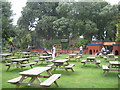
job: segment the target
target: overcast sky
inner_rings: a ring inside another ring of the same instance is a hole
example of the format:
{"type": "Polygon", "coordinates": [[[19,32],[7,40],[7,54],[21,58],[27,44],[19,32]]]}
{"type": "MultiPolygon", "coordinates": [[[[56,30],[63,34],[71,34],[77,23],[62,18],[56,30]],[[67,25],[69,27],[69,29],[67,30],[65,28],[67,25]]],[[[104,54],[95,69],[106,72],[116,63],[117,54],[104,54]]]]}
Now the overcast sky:
{"type": "MultiPolygon", "coordinates": [[[[8,0],[10,3],[11,1],[13,13],[15,14],[13,18],[14,21],[13,22],[14,25],[16,25],[18,19],[21,15],[22,7],[24,7],[26,4],[27,0],[8,0]]],[[[118,4],[119,0],[104,0],[106,1],[113,5],[114,4],[118,4]]]]}

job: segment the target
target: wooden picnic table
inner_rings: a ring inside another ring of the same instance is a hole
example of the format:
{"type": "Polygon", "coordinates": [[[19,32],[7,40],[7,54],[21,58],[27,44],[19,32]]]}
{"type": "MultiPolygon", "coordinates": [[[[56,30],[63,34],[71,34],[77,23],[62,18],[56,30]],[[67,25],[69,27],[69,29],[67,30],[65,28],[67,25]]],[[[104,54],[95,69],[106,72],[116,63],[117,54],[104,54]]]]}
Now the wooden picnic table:
{"type": "Polygon", "coordinates": [[[13,59],[11,60],[12,62],[23,63],[23,61],[27,61],[29,64],[29,60],[31,59],[27,58],[20,58],[18,59],[13,59]]]}
{"type": "Polygon", "coordinates": [[[52,57],[50,56],[39,56],[39,58],[44,59],[48,59],[52,57]]]}
{"type": "Polygon", "coordinates": [[[48,62],[46,63],[54,61],[52,60],[52,56],[39,56],[39,60],[35,60],[33,61],[38,62],[36,64],[39,62],[43,63],[44,62],[48,62]]]}
{"type": "Polygon", "coordinates": [[[99,67],[100,67],[99,63],[100,65],[100,60],[96,60],[96,58],[94,57],[87,57],[86,60],[82,60],[81,63],[85,63],[82,65],[89,64],[95,64],[99,67]]]}
{"type": "Polygon", "coordinates": [[[8,83],[16,84],[17,89],[20,85],[33,86],[39,86],[44,87],[45,86],[49,86],[54,82],[58,87],[57,81],[56,83],[56,79],[60,77],[62,75],[58,74],[57,74],[53,76],[52,75],[51,71],[50,73],[51,67],[35,67],[35,68],[24,71],[19,73],[20,76],[21,74],[21,77],[20,78],[16,78],[8,81],[8,83]],[[46,81],[42,82],[41,82],[40,78],[48,78],[46,81]],[[24,82],[24,79],[28,79],[26,78],[31,78],[28,82],[24,82]],[[42,74],[43,72],[47,72],[48,75],[47,76],[42,74]],[[37,81],[37,83],[34,83],[34,81],[37,81]]]}
{"type": "Polygon", "coordinates": [[[6,66],[8,66],[7,71],[9,70],[11,66],[14,67],[21,67],[22,68],[28,66],[29,65],[32,69],[32,65],[36,64],[34,63],[30,63],[29,60],[31,59],[27,58],[21,58],[19,59],[13,59],[12,58],[11,63],[6,63],[6,66]],[[27,61],[27,63],[23,63],[26,61],[27,61]]]}
{"type": "Polygon", "coordinates": [[[68,60],[69,59],[61,59],[53,61],[54,65],[54,67],[53,65],[54,70],[59,69],[65,69],[66,71],[65,67],[65,63],[67,63],[67,65],[69,65],[68,60]]]}
{"type": "Polygon", "coordinates": [[[69,54],[69,59],[76,59],[77,54],[69,54]]]}
{"type": "Polygon", "coordinates": [[[108,54],[105,56],[104,57],[105,60],[114,59],[115,60],[119,58],[113,54],[108,54]]]}
{"type": "Polygon", "coordinates": [[[120,61],[109,61],[109,67],[112,68],[120,68],[120,61]]]}
{"type": "Polygon", "coordinates": [[[30,54],[32,52],[18,52],[21,54],[30,54]]]}
{"type": "Polygon", "coordinates": [[[91,62],[95,61],[96,57],[87,57],[87,59],[86,57],[87,61],[90,61],[91,62]]]}
{"type": "Polygon", "coordinates": [[[49,60],[53,57],[49,56],[39,56],[40,61],[42,59],[43,62],[49,62],[49,60]]]}
{"type": "Polygon", "coordinates": [[[67,72],[69,68],[70,69],[73,71],[74,71],[72,67],[74,66],[74,64],[70,64],[68,63],[69,59],[61,59],[53,61],[54,64],[53,64],[52,68],[54,68],[54,70],[59,69],[65,69],[67,72]]]}
{"type": "Polygon", "coordinates": [[[6,59],[7,57],[12,55],[12,53],[3,53],[5,54],[0,54],[1,57],[2,55],[2,59],[6,59]]]}
{"type": "Polygon", "coordinates": [[[120,61],[109,61],[109,65],[107,66],[108,65],[103,65],[102,67],[104,74],[104,75],[108,75],[106,74],[110,71],[120,71],[120,61]]]}

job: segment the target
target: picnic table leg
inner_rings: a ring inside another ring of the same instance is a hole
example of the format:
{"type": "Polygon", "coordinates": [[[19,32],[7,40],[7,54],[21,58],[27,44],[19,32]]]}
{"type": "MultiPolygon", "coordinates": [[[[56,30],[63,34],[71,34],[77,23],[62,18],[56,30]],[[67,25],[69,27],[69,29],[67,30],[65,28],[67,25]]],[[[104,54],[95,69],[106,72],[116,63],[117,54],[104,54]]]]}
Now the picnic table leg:
{"type": "Polygon", "coordinates": [[[16,85],[16,88],[19,88],[20,84],[19,82],[21,82],[27,77],[23,76],[22,76],[20,80],[16,85]]]}
{"type": "Polygon", "coordinates": [[[84,61],[83,65],[84,67],[86,63],[84,61]]]}
{"type": "Polygon", "coordinates": [[[74,72],[73,68],[70,69],[74,72]]]}
{"type": "Polygon", "coordinates": [[[32,68],[33,68],[31,64],[30,66],[32,68]]]}
{"type": "Polygon", "coordinates": [[[36,78],[37,77],[31,77],[31,79],[28,83],[28,86],[32,86],[31,85],[34,81],[36,78]]]}
{"type": "Polygon", "coordinates": [[[96,64],[99,69],[100,65],[98,64],[96,64]]]}
{"type": "Polygon", "coordinates": [[[58,69],[58,65],[55,65],[54,72],[56,69],[57,67],[58,69]]]}
{"type": "Polygon", "coordinates": [[[104,75],[106,76],[107,75],[109,71],[108,70],[104,70],[104,75]]]}
{"type": "Polygon", "coordinates": [[[70,62],[66,61],[67,65],[69,65],[69,63],[70,62]]]}
{"type": "Polygon", "coordinates": [[[49,69],[47,72],[51,77],[52,74],[49,69]]]}
{"type": "Polygon", "coordinates": [[[9,70],[11,66],[8,66],[7,70],[5,71],[8,71],[9,70]]]}
{"type": "Polygon", "coordinates": [[[42,83],[41,82],[39,78],[36,78],[36,81],[38,81],[38,83],[42,83]]]}
{"type": "Polygon", "coordinates": [[[55,80],[54,82],[57,87],[59,87],[59,86],[55,80]]]}

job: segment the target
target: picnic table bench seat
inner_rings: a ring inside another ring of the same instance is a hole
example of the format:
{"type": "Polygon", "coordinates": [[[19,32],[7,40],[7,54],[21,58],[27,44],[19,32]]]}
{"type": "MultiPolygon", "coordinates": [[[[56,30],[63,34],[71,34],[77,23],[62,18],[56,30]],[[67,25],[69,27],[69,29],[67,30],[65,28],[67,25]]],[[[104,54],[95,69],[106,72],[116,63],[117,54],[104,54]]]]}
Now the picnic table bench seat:
{"type": "Polygon", "coordinates": [[[22,76],[19,76],[19,77],[9,80],[8,79],[8,83],[15,84],[19,82],[22,76]]]}
{"type": "Polygon", "coordinates": [[[30,58],[32,56],[30,55],[23,55],[22,58],[30,58]]]}
{"type": "Polygon", "coordinates": [[[81,57],[82,56],[78,56],[77,55],[76,60],[80,61],[79,60],[81,57]]]}
{"type": "Polygon", "coordinates": [[[54,66],[53,62],[52,64],[47,65],[47,67],[53,67],[54,66]]]}
{"type": "Polygon", "coordinates": [[[51,76],[46,80],[39,85],[43,87],[47,87],[51,86],[51,85],[53,82],[59,87],[56,81],[59,77],[60,79],[61,74],[54,74],[51,76]]]}
{"type": "Polygon", "coordinates": [[[66,70],[70,69],[74,72],[73,68],[72,67],[76,65],[74,64],[70,64],[66,66],[65,67],[66,70]]]}
{"type": "MultiPolygon", "coordinates": [[[[23,76],[19,76],[19,77],[14,78],[10,80],[8,80],[8,83],[15,84],[17,84],[20,80],[22,77],[23,76]]],[[[28,77],[23,77],[26,78],[28,77]]]]}
{"type": "Polygon", "coordinates": [[[33,64],[34,65],[36,64],[34,63],[24,63],[26,64],[22,64],[19,66],[24,67],[30,65],[31,69],[33,64]]]}
{"type": "Polygon", "coordinates": [[[9,58],[5,58],[8,59],[16,59],[16,57],[7,57],[9,58]]]}
{"type": "Polygon", "coordinates": [[[109,67],[105,65],[102,65],[102,67],[104,75],[106,75],[109,71],[109,67]]]}
{"type": "Polygon", "coordinates": [[[87,60],[82,60],[81,63],[86,63],[87,60]]]}
{"type": "Polygon", "coordinates": [[[65,59],[69,59],[69,57],[65,57],[65,59]]]}
{"type": "Polygon", "coordinates": [[[39,62],[43,62],[45,60],[42,59],[38,59],[40,60],[33,60],[37,63],[36,64],[39,62]]]}
{"type": "Polygon", "coordinates": [[[100,64],[101,61],[100,60],[96,60],[96,63],[99,64],[100,64]]]}

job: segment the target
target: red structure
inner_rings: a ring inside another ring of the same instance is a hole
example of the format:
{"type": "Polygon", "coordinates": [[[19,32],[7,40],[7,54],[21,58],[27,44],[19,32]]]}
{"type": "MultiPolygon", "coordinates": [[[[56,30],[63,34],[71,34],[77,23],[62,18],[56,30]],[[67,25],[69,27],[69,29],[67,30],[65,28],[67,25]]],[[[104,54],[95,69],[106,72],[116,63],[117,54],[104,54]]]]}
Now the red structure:
{"type": "Polygon", "coordinates": [[[89,45],[88,43],[88,49],[87,54],[95,54],[100,51],[101,51],[102,47],[105,46],[110,48],[108,49],[116,55],[120,55],[120,42],[114,41],[91,41],[89,45]]]}

